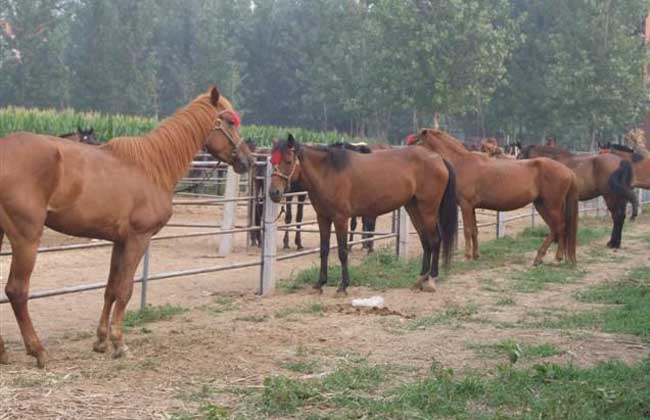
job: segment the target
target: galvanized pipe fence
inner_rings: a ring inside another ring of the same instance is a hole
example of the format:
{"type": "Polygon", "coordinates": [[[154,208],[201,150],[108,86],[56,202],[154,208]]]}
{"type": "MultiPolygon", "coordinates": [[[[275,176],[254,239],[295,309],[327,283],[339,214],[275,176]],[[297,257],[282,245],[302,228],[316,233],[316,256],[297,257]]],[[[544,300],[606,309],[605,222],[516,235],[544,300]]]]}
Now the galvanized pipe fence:
{"type": "MultiPolygon", "coordinates": [[[[140,307],[144,308],[147,303],[148,282],[154,281],[259,266],[260,279],[258,293],[264,295],[274,292],[276,281],[275,265],[279,262],[319,253],[319,247],[294,252],[278,256],[276,235],[278,231],[300,231],[304,233],[319,232],[315,229],[296,229],[296,227],[314,225],[317,221],[307,221],[299,223],[277,224],[279,205],[268,198],[268,191],[272,174],[272,167],[267,156],[266,161],[255,163],[265,168],[263,177],[251,176],[244,182],[235,182],[238,188],[230,191],[230,196],[218,197],[207,194],[195,194],[197,200],[174,200],[173,205],[221,205],[246,203],[249,207],[249,226],[235,226],[233,214],[231,221],[220,224],[194,223],[169,223],[166,227],[179,227],[216,230],[190,233],[158,235],[152,238],[153,241],[225,235],[240,233],[261,232],[262,242],[260,257],[249,261],[157,273],[150,273],[151,243],[147,248],[143,258],[141,272],[133,283],[141,283],[140,307]],[[251,210],[255,208],[255,199],[250,188],[257,177],[263,179],[264,187],[262,226],[252,226],[251,210]],[[238,196],[242,185],[247,186],[245,196],[238,196]]],[[[409,223],[407,212],[402,208],[392,213],[391,232],[370,232],[360,231],[354,232],[354,236],[366,234],[373,235],[367,238],[350,241],[349,246],[371,241],[381,241],[395,238],[395,252],[400,259],[406,259],[408,254],[409,235],[417,232],[409,232],[409,223]]],[[[532,206],[518,210],[519,214],[509,215],[505,212],[477,211],[479,215],[492,215],[494,222],[480,223],[478,227],[495,227],[497,238],[505,236],[505,226],[512,222],[529,219],[532,227],[536,225],[536,209],[532,206]]],[[[106,280],[99,280],[91,283],[31,292],[29,299],[37,299],[100,289],[106,287],[106,280]]],[[[109,241],[97,241],[92,243],[43,247],[39,248],[37,253],[46,253],[98,248],[113,246],[109,241]]],[[[601,197],[593,200],[580,203],[580,213],[593,213],[597,216],[606,216],[608,212],[601,197]]],[[[640,205],[650,203],[650,190],[638,190],[640,205]]],[[[8,299],[2,291],[0,295],[0,304],[8,303],[8,299]]],[[[216,165],[212,162],[192,162],[198,166],[216,165]]],[[[304,195],[307,193],[291,193],[286,196],[304,195]]],[[[12,252],[4,251],[0,256],[9,256],[12,252]]],[[[329,249],[336,249],[338,245],[332,245],[329,249]]],[[[234,172],[229,171],[228,176],[232,177],[234,172]]]]}

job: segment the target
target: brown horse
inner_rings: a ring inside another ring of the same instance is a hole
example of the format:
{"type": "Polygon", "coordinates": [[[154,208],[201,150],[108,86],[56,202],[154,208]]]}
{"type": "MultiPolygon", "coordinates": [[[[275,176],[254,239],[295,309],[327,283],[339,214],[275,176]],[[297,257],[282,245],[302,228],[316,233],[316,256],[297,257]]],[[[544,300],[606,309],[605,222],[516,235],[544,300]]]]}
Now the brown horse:
{"type": "Polygon", "coordinates": [[[465,244],[465,255],[467,259],[478,258],[478,233],[475,212],[476,208],[505,211],[517,209],[533,202],[550,229],[550,233],[538,250],[534,263],[540,264],[548,248],[555,238],[558,242],[558,251],[555,257],[560,260],[564,257],[575,264],[578,211],[578,193],[575,175],[563,165],[545,158],[524,161],[492,159],[484,155],[467,151],[460,142],[447,133],[432,129],[423,129],[416,135],[409,136],[407,144],[421,144],[438,153],[453,164],[457,172],[458,183],[457,199],[463,215],[465,244]]]}
{"type": "Polygon", "coordinates": [[[321,266],[319,279],[314,287],[320,291],[326,283],[331,230],[332,222],[335,227],[338,246],[338,254],[342,269],[342,279],[336,294],[345,294],[349,284],[347,236],[348,219],[353,216],[375,217],[401,207],[405,207],[420,238],[423,249],[421,276],[414,286],[422,290],[434,292],[438,269],[438,262],[441,241],[445,266],[449,263],[453,250],[457,224],[457,211],[455,203],[455,174],[453,168],[438,155],[421,147],[390,150],[368,154],[355,153],[336,146],[303,146],[290,135],[288,139],[275,145],[271,159],[274,169],[269,195],[274,202],[280,202],[288,186],[287,181],[297,165],[301,165],[303,178],[312,204],[316,210],[320,233],[321,266]]]}
{"type": "Polygon", "coordinates": [[[622,231],[626,215],[626,207],[628,200],[632,205],[632,221],[636,218],[638,210],[638,199],[632,188],[633,171],[631,164],[624,159],[612,154],[588,155],[575,155],[564,149],[546,146],[533,145],[523,148],[519,158],[525,159],[543,157],[551,158],[565,165],[575,173],[578,181],[579,201],[587,201],[602,195],[605,201],[612,218],[613,226],[610,240],[606,246],[613,248],[620,248],[622,236],[622,231]]]}
{"type": "Polygon", "coordinates": [[[650,189],[650,158],[626,146],[609,143],[601,147],[601,153],[611,153],[624,159],[632,164],[633,177],[632,186],[637,188],[650,189]]]}
{"type": "MultiPolygon", "coordinates": [[[[63,142],[59,138],[18,132],[0,140],[0,243],[5,233],[12,246],[12,262],[5,290],[18,322],[27,352],[36,358],[39,368],[45,365],[46,353],[33,327],[27,308],[29,283],[44,225],[69,235],[114,241],[107,285],[94,350],[103,353],[108,349],[109,318],[114,304],[109,334],[114,348],[113,357],[120,357],[127,351],[122,330],[124,313],[132,293],[134,273],[149,241],[168,221],[172,213],[173,188],[186,172],[195,154],[204,147],[214,156],[233,165],[238,173],[246,172],[252,162],[249,150],[240,138],[237,126],[239,119],[228,100],[220,95],[216,88],[212,88],[205,94],[201,95],[145,136],[117,138],[100,147],[89,147],[73,142],[63,142]]],[[[4,345],[0,337],[0,362],[7,363],[4,345]]]]}
{"type": "Polygon", "coordinates": [[[94,129],[92,128],[85,130],[79,127],[78,127],[76,132],[72,132],[56,136],[58,137],[70,140],[77,142],[82,143],[93,145],[99,145],[102,143],[94,136],[94,129]]]}

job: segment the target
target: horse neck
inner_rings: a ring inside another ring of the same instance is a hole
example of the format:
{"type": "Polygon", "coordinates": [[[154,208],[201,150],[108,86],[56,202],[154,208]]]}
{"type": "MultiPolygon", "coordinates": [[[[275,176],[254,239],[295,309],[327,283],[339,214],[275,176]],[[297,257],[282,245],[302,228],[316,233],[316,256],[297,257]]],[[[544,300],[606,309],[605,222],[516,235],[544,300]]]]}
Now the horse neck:
{"type": "Polygon", "coordinates": [[[635,182],[636,186],[642,188],[646,189],[650,189],[650,158],[646,157],[641,160],[637,162],[633,162],[632,165],[634,170],[635,182]]]}
{"type": "Polygon", "coordinates": [[[324,187],[328,184],[325,180],[327,180],[325,164],[327,157],[327,152],[318,150],[304,146],[298,151],[298,156],[300,168],[300,181],[307,191],[322,191],[324,187]]]}
{"type": "MultiPolygon", "coordinates": [[[[432,150],[442,155],[454,165],[459,165],[464,161],[470,159],[474,159],[482,157],[475,153],[468,151],[459,141],[458,144],[451,144],[451,140],[433,139],[435,140],[427,140],[427,143],[432,150]]],[[[482,156],[486,158],[488,156],[482,156]]]]}
{"type": "Polygon", "coordinates": [[[203,146],[206,139],[213,127],[216,116],[216,109],[209,102],[207,95],[202,95],[184,108],[165,120],[147,135],[140,137],[129,137],[114,139],[108,143],[104,147],[120,158],[134,163],[144,169],[144,171],[154,182],[167,191],[172,192],[175,186],[182,178],[188,170],[195,155],[203,146]]]}

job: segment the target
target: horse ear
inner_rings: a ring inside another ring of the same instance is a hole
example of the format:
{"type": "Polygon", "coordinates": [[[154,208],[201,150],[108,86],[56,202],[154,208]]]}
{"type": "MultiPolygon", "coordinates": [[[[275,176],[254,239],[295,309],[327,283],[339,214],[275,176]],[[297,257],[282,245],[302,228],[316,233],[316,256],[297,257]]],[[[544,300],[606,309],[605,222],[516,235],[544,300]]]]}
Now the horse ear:
{"type": "Polygon", "coordinates": [[[287,145],[288,143],[289,148],[295,148],[296,144],[296,140],[295,139],[291,133],[289,133],[288,136],[287,141],[287,145]]]}
{"type": "Polygon", "coordinates": [[[219,101],[220,95],[218,88],[215,86],[213,86],[210,90],[210,96],[211,96],[210,100],[212,105],[216,107],[219,101]]]}

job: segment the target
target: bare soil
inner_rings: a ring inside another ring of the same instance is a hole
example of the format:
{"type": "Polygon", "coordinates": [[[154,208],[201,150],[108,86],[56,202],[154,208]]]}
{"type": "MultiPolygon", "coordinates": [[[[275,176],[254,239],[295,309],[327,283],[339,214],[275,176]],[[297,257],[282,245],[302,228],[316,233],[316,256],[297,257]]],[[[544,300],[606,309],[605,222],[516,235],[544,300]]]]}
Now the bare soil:
{"type": "MultiPolygon", "coordinates": [[[[378,290],[351,288],[348,298],[334,298],[334,288],[328,288],[323,295],[314,295],[308,290],[262,298],[255,295],[259,279],[259,267],[160,281],[150,285],[148,302],[154,305],[170,303],[190,309],[170,320],[153,323],[127,331],[127,341],[132,353],[129,358],[117,360],[91,351],[102,301],[102,290],[30,301],[32,319],[50,354],[47,370],[38,370],[32,358],[24,355],[21,339],[9,305],[0,305],[0,330],[9,349],[10,365],[0,365],[0,420],[65,418],[106,419],[168,418],[170,413],[193,411],[197,405],[195,395],[207,386],[216,391],[213,403],[230,408],[242,402],[243,395],[226,391],[232,387],[258,389],[265,377],[275,374],[297,375],[281,367],[286,361],[317,360],[319,373],[331,371],[339,360],[352,354],[365,356],[372,362],[412,367],[415,376],[427,370],[434,360],[457,370],[490,368],[501,361],[480,356],[471,346],[512,339],[525,344],[554,344],[562,353],[544,360],[588,365],[613,358],[632,363],[649,355],[650,347],[635,337],[592,331],[574,331],[500,327],[501,323],[515,323],[537,318],[541,314],[584,309],[595,306],[576,301],[573,294],[581,288],[618,279],[632,267],[650,263],[644,239],[624,239],[624,248],[616,253],[606,250],[606,256],[624,256],[624,263],[600,262],[586,254],[592,248],[580,248],[579,257],[587,274],[576,283],[550,285],[537,293],[498,292],[513,267],[451,275],[434,295],[403,289],[378,290]],[[412,328],[416,319],[470,306],[475,310],[460,320],[412,328]],[[348,304],[352,298],[382,295],[387,303],[385,310],[355,310],[348,304]],[[513,305],[498,305],[499,298],[512,297],[513,305]]],[[[237,235],[234,253],[226,258],[217,258],[218,237],[173,240],[154,243],[152,254],[153,273],[259,259],[259,250],[246,247],[245,234],[237,235]]],[[[97,249],[39,255],[31,290],[42,290],[106,279],[110,249],[97,249]]],[[[172,221],[199,222],[219,222],[221,213],[213,206],[178,207],[172,221]]],[[[313,255],[278,263],[278,277],[287,279],[295,272],[316,263],[317,256],[313,255]]],[[[43,245],[81,242],[47,230],[43,245]]],[[[647,219],[628,230],[636,236],[650,235],[647,219]]],[[[0,258],[0,272],[3,284],[8,271],[9,257],[0,258]]],[[[304,234],[306,248],[318,246],[317,234],[304,234]]],[[[390,217],[384,216],[378,224],[378,231],[390,231],[390,217]]],[[[483,228],[480,237],[484,240],[494,236],[494,228],[483,228]]],[[[510,224],[507,233],[514,233],[530,222],[510,224]]],[[[414,236],[409,251],[414,256],[420,252],[414,236]]],[[[135,310],[139,304],[137,285],[130,307],[135,310]]],[[[164,234],[189,231],[185,228],[166,228],[164,234]]],[[[366,254],[356,246],[352,262],[366,254]]],[[[239,209],[239,223],[244,224],[244,208],[239,209]]],[[[485,215],[481,222],[493,222],[493,216],[485,215]]],[[[605,247],[605,238],[591,247],[605,247]]],[[[314,220],[311,210],[306,213],[305,220],[314,220]]]]}

